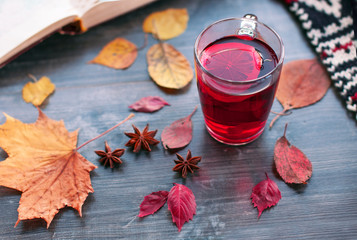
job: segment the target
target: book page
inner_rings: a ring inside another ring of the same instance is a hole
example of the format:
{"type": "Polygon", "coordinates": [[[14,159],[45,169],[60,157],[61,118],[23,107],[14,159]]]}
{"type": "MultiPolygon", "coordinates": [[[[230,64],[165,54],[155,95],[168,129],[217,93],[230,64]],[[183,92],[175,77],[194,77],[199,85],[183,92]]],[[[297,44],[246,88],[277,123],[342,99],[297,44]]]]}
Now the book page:
{"type": "Polygon", "coordinates": [[[59,0],[0,0],[0,67],[10,59],[27,49],[59,29],[64,26],[73,22],[79,19],[84,30],[103,22],[125,13],[147,4],[156,0],[59,0]]]}
{"type": "MultiPolygon", "coordinates": [[[[140,7],[152,2],[156,0],[97,0],[95,2],[95,6],[90,8],[91,9],[84,11],[80,10],[78,11],[82,13],[79,17],[82,19],[82,23],[85,28],[89,28],[94,26],[100,23],[121,15],[140,7]]],[[[72,0],[75,1],[85,1],[83,0],[72,0]]]]}
{"type": "Polygon", "coordinates": [[[0,65],[18,52],[33,44],[54,31],[58,28],[70,22],[74,19],[77,12],[70,3],[69,0],[63,0],[59,1],[51,0],[1,0],[0,5],[0,65]]]}
{"type": "MultiPolygon", "coordinates": [[[[71,5],[75,8],[77,12],[79,17],[82,17],[83,14],[96,5],[101,2],[103,2],[103,0],[69,0],[71,5]]],[[[121,1],[119,0],[113,0],[116,1],[121,1]]]]}

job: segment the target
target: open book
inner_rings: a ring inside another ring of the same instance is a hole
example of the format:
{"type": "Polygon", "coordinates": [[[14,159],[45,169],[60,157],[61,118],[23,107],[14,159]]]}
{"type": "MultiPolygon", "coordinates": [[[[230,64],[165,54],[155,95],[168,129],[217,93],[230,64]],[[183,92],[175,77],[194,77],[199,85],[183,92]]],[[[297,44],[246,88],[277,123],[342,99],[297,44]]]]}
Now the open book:
{"type": "Polygon", "coordinates": [[[156,0],[59,0],[0,0],[0,68],[8,62],[29,48],[54,32],[59,31],[65,33],[83,32],[89,28],[151,2],[156,0]]]}

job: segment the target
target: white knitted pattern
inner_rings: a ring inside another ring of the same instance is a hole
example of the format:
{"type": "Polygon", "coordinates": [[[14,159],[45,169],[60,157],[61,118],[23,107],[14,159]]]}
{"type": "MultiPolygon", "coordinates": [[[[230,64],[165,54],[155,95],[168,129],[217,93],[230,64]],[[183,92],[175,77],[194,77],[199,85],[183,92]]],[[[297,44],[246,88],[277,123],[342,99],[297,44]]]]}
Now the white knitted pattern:
{"type": "Polygon", "coordinates": [[[357,91],[351,91],[353,90],[357,90],[357,66],[356,43],[353,26],[352,8],[350,16],[341,16],[341,12],[343,0],[331,0],[327,1],[323,0],[299,0],[291,3],[289,10],[294,13],[301,22],[302,27],[306,30],[306,34],[316,51],[321,57],[322,62],[325,66],[330,75],[335,87],[338,89],[346,104],[346,108],[351,111],[357,112],[357,107],[356,100],[351,99],[357,97],[357,91]],[[312,28],[314,19],[314,16],[308,16],[311,11],[312,10],[325,14],[328,18],[333,18],[338,20],[339,23],[333,22],[326,26],[323,26],[318,29],[312,28]],[[307,7],[312,9],[304,9],[307,7]],[[330,37],[335,36],[334,39],[330,37]]]}

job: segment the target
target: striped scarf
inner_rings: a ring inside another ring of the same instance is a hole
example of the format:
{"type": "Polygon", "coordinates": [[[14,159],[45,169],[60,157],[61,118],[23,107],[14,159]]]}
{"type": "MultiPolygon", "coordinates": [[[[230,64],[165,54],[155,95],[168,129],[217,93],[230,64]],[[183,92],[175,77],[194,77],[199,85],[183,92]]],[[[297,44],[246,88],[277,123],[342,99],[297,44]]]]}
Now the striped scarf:
{"type": "Polygon", "coordinates": [[[330,75],[333,84],[340,94],[348,110],[355,113],[357,112],[357,61],[356,52],[357,42],[354,33],[357,29],[357,0],[285,0],[290,11],[296,16],[305,32],[307,37],[330,75]]]}

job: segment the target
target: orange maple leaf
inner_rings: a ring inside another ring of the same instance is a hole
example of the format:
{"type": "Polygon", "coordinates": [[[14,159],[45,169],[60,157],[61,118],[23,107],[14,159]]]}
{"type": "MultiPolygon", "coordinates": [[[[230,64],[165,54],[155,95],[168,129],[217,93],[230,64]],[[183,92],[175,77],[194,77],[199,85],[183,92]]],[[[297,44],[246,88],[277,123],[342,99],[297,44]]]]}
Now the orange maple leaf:
{"type": "Polygon", "coordinates": [[[78,130],[69,133],[65,127],[63,121],[56,121],[49,118],[38,108],[39,116],[36,123],[26,124],[4,113],[6,117],[6,122],[0,126],[0,147],[4,149],[8,154],[8,158],[0,163],[0,185],[18,190],[22,192],[18,210],[18,219],[14,227],[22,220],[38,218],[44,219],[47,223],[47,229],[51,222],[60,209],[66,206],[70,206],[78,211],[80,216],[82,216],[82,206],[89,193],[94,191],[91,185],[90,176],[90,172],[97,167],[80,155],[76,149],[78,130]]]}

